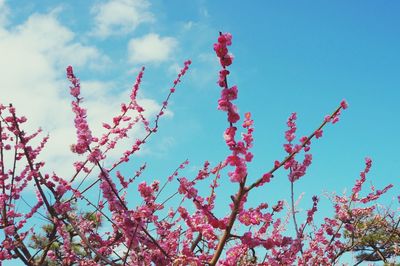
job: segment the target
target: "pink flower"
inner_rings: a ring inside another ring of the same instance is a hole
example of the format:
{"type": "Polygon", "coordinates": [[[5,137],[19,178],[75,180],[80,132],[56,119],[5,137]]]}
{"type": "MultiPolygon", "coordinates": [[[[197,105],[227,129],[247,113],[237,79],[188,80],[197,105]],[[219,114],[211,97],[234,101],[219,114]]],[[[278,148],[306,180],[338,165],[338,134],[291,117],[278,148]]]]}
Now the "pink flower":
{"type": "Polygon", "coordinates": [[[14,226],[13,225],[9,225],[11,226],[8,226],[4,228],[4,233],[5,231],[6,235],[10,235],[12,236],[15,232],[14,226]]]}
{"type": "Polygon", "coordinates": [[[231,101],[237,99],[238,90],[236,85],[232,87],[228,89],[228,88],[223,89],[222,92],[221,98],[226,99],[229,101],[231,101]]]}
{"type": "Polygon", "coordinates": [[[223,57],[228,54],[228,50],[226,46],[220,43],[216,43],[215,45],[214,43],[214,49],[218,57],[222,58],[223,57]]]}
{"type": "Polygon", "coordinates": [[[218,41],[220,44],[224,44],[228,46],[230,46],[232,43],[232,35],[229,33],[224,33],[226,34],[221,34],[218,39],[218,41]]]}
{"type": "Polygon", "coordinates": [[[223,67],[226,67],[232,64],[233,60],[233,55],[231,54],[226,54],[225,56],[221,57],[220,58],[220,62],[223,67]]]}
{"type": "Polygon", "coordinates": [[[348,103],[344,100],[342,100],[342,102],[340,104],[342,108],[343,109],[347,109],[348,107],[348,103]]]}
{"type": "Polygon", "coordinates": [[[228,112],[228,121],[233,124],[237,122],[240,118],[239,114],[235,111],[232,111],[228,112]]]}
{"type": "Polygon", "coordinates": [[[272,207],[273,211],[276,212],[280,212],[283,208],[283,206],[284,202],[280,200],[281,201],[276,202],[278,203],[272,207]]]}
{"type": "Polygon", "coordinates": [[[319,130],[315,131],[315,136],[317,139],[321,137],[322,137],[323,132],[320,128],[319,130]]]}

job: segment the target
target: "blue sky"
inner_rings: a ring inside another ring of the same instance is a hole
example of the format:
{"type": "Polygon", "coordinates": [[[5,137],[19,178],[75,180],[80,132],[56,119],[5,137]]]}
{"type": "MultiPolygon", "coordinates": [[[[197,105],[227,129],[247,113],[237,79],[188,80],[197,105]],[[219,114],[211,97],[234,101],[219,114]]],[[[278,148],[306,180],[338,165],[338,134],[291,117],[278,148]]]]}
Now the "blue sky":
{"type": "MultiPolygon", "coordinates": [[[[146,65],[146,71],[140,97],[150,116],[158,109],[168,90],[178,68],[186,58],[192,59],[193,65],[172,99],[168,115],[161,121],[159,134],[151,139],[143,153],[123,170],[128,172],[137,168],[143,160],[149,163],[144,179],[165,179],[186,157],[191,163],[187,170],[181,174],[192,178],[206,159],[215,165],[228,154],[221,134],[227,125],[225,114],[216,110],[219,88],[216,83],[218,66],[212,47],[220,31],[233,33],[233,43],[231,50],[235,57],[231,70],[230,85],[236,84],[239,89],[238,107],[242,113],[250,111],[255,121],[254,161],[249,167],[250,178],[257,178],[285,155],[283,150],[285,123],[291,112],[298,112],[299,136],[309,134],[320,124],[324,116],[334,110],[342,99],[346,99],[351,107],[342,114],[340,123],[325,129],[323,138],[313,142],[312,151],[314,159],[308,174],[295,185],[298,193],[305,191],[302,207],[307,208],[311,205],[311,196],[326,191],[342,192],[345,188],[350,189],[364,166],[364,159],[367,155],[373,159],[373,168],[367,179],[379,188],[391,182],[396,186],[382,200],[387,205],[398,193],[400,167],[399,150],[400,80],[400,23],[398,13],[400,3],[393,1],[314,1],[303,2],[287,1],[253,1],[246,4],[242,1],[149,1],[145,0],[75,1],[0,1],[0,82],[1,102],[5,104],[12,102],[31,119],[31,127],[43,126],[52,138],[43,158],[49,161],[47,169],[54,169],[66,176],[71,172],[69,165],[75,158],[70,154],[68,146],[74,141],[73,119],[69,105],[70,101],[64,70],[66,66],[73,65],[82,82],[82,89],[89,112],[89,120],[96,125],[116,112],[120,102],[127,98],[139,66],[146,65]]],[[[249,200],[255,202],[289,198],[289,183],[283,171],[279,171],[271,183],[257,191],[249,200]]],[[[220,191],[221,215],[226,208],[222,205],[236,189],[224,175],[220,191]]],[[[321,213],[329,213],[327,201],[321,204],[321,213]]],[[[99,132],[100,126],[93,126],[94,132],[99,132]]],[[[204,184],[204,194],[208,187],[204,184]]]]}

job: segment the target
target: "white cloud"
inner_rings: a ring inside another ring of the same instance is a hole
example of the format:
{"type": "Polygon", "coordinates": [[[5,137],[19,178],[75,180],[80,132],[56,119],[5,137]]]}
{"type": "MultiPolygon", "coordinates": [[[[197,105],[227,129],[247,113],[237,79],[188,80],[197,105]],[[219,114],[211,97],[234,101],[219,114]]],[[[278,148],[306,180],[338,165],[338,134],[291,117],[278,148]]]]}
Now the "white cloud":
{"type": "Polygon", "coordinates": [[[131,39],[128,45],[128,56],[130,61],[135,64],[140,63],[157,63],[169,60],[174,50],[177,46],[177,42],[175,38],[169,37],[161,37],[157,34],[151,33],[139,38],[131,39]]]}
{"type": "Polygon", "coordinates": [[[189,21],[185,23],[184,22],[183,29],[187,31],[192,29],[193,27],[194,22],[193,21],[189,21]]]}
{"type": "Polygon", "coordinates": [[[195,57],[195,61],[197,62],[195,66],[191,67],[190,74],[187,78],[190,83],[195,85],[198,89],[209,89],[216,85],[217,77],[215,73],[218,73],[220,66],[217,58],[215,54],[210,52],[205,53],[200,53],[195,57]]]}
{"type": "MultiPolygon", "coordinates": [[[[70,145],[75,142],[75,130],[73,126],[73,115],[70,107],[69,86],[65,78],[65,67],[70,64],[78,67],[77,76],[79,76],[79,69],[89,67],[93,64],[102,65],[108,59],[96,47],[82,44],[71,30],[60,23],[54,12],[50,14],[33,14],[24,22],[17,26],[9,25],[8,29],[0,25],[0,87],[1,103],[5,104],[12,103],[17,109],[18,115],[27,115],[29,132],[41,126],[45,132],[50,132],[50,140],[41,157],[47,162],[47,170],[53,170],[67,178],[73,172],[72,163],[76,158],[70,151],[70,145]]],[[[82,81],[82,91],[85,97],[84,106],[88,108],[88,117],[93,126],[94,135],[99,135],[101,122],[111,120],[112,116],[118,114],[120,102],[129,100],[129,90],[122,93],[115,93],[115,84],[101,82],[94,80],[89,82],[82,81]]],[[[143,99],[142,103],[149,114],[154,114],[160,105],[149,99],[143,99]]]]}
{"type": "Polygon", "coordinates": [[[209,13],[206,7],[201,7],[199,10],[200,14],[204,17],[207,18],[209,17],[209,13]]]}
{"type": "MultiPolygon", "coordinates": [[[[34,124],[39,124],[39,122],[50,124],[55,123],[46,119],[51,114],[43,113],[37,114],[42,108],[60,110],[60,117],[64,112],[59,108],[63,108],[63,104],[55,104],[54,100],[59,98],[59,93],[62,89],[63,83],[60,83],[59,77],[63,74],[63,69],[58,67],[64,62],[63,68],[67,63],[66,59],[56,53],[56,51],[62,52],[64,48],[68,48],[73,38],[73,33],[63,26],[52,16],[34,14],[26,22],[21,25],[10,30],[2,29],[3,33],[0,38],[0,50],[2,50],[0,63],[1,77],[0,89],[2,96],[2,102],[12,102],[18,107],[19,111],[31,115],[34,124]]],[[[79,55],[87,58],[85,49],[78,50],[74,51],[79,55]]],[[[68,63],[76,63],[74,59],[68,63]]]]}
{"type": "Polygon", "coordinates": [[[148,10],[149,4],[147,0],[109,0],[109,1],[94,6],[91,12],[95,15],[94,20],[94,28],[91,34],[101,37],[106,37],[117,34],[125,34],[134,31],[140,24],[154,22],[154,15],[148,10]]]}

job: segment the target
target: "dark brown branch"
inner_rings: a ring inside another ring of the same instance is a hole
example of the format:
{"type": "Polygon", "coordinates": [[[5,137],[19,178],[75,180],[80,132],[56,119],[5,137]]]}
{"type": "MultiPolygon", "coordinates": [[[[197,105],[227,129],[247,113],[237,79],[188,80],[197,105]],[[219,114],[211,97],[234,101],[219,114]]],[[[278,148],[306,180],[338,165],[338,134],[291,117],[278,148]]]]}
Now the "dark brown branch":
{"type": "Polygon", "coordinates": [[[240,205],[243,197],[247,192],[245,188],[246,176],[242,182],[240,184],[239,190],[236,197],[235,198],[234,205],[231,214],[229,218],[228,224],[218,244],[215,252],[210,262],[209,261],[210,266],[215,266],[219,259],[221,255],[227,241],[230,235],[235,221],[238,214],[240,205]]]}

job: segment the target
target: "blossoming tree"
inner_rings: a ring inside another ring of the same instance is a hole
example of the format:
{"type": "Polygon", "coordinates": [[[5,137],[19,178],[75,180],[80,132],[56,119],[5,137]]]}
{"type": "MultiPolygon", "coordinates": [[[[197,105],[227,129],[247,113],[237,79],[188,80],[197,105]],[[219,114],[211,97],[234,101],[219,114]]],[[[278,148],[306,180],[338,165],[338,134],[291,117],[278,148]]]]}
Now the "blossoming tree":
{"type": "MultiPolygon", "coordinates": [[[[359,237],[366,221],[360,217],[373,217],[376,210],[374,202],[393,185],[370,192],[363,196],[361,190],[372,163],[370,159],[366,159],[364,167],[349,196],[333,196],[335,216],[323,219],[322,223],[314,222],[314,215],[317,210],[319,198],[314,196],[304,221],[298,218],[292,190],[296,181],[303,177],[312,162],[311,141],[322,137],[325,126],[338,122],[342,111],[347,108],[347,103],[343,100],[334,112],[323,119],[321,124],[308,136],[296,138],[296,113],[291,114],[287,122],[288,129],[285,133],[286,144],[282,145],[288,156],[272,163],[272,167],[258,176],[249,176],[248,165],[252,160],[253,133],[254,129],[251,113],[245,113],[242,120],[234,101],[238,98],[238,86],[228,86],[229,67],[234,60],[228,50],[233,37],[228,33],[221,33],[213,47],[221,65],[218,82],[221,89],[221,96],[218,100],[218,109],[226,113],[227,117],[224,139],[230,153],[217,164],[212,166],[207,160],[197,175],[191,178],[182,177],[179,173],[189,162],[183,162],[161,186],[160,181],[136,183],[136,179],[144,172],[146,164],[139,168],[134,176],[128,177],[118,171],[119,167],[130,160],[157,131],[159,119],[163,116],[170,98],[192,62],[187,60],[180,71],[158,113],[152,121],[145,117],[143,108],[136,99],[144,72],[144,68],[139,72],[128,102],[121,104],[120,113],[109,122],[102,123],[106,133],[100,136],[93,136],[87,120],[87,111],[82,105],[81,86],[71,67],[67,67],[67,77],[71,83],[72,106],[77,139],[70,149],[84,159],[74,163],[74,176],[66,177],[44,172],[44,163],[38,158],[49,137],[43,137],[36,146],[35,141],[39,140],[41,129],[29,134],[23,127],[28,118],[19,115],[13,106],[0,105],[0,193],[1,227],[4,233],[0,241],[0,261],[18,259],[26,265],[291,265],[333,265],[339,263],[341,256],[364,244],[365,238],[359,237]],[[268,183],[279,168],[287,171],[292,193],[287,211],[294,226],[294,230],[284,230],[288,225],[283,215],[285,207],[283,199],[273,204],[265,202],[255,206],[248,199],[248,195],[268,183]],[[216,208],[217,188],[222,178],[236,184],[237,190],[233,191],[227,213],[219,213],[216,208]],[[146,133],[144,137],[134,140],[116,161],[106,156],[123,139],[129,138],[129,132],[136,127],[142,127],[146,133]],[[169,182],[179,182],[178,190],[165,201],[159,201],[159,196],[169,182]],[[136,187],[143,203],[131,207],[126,196],[127,188],[136,187]],[[36,193],[36,201],[27,203],[29,210],[25,211],[18,208],[25,192],[33,188],[36,193]],[[201,180],[210,180],[210,194],[202,195],[196,187],[201,180]],[[101,193],[101,200],[93,201],[88,194],[97,188],[101,193]],[[41,231],[30,221],[35,217],[41,217],[44,221],[41,231]],[[181,205],[169,206],[169,199],[181,196],[181,205]],[[194,204],[191,208],[182,203],[186,199],[194,204]],[[94,180],[86,177],[97,174],[94,180]],[[226,177],[223,170],[229,171],[226,177]]],[[[398,238],[399,217],[393,216],[393,229],[385,238],[388,242],[398,238]]],[[[390,256],[398,256],[399,248],[390,249],[390,256]]],[[[358,258],[360,264],[368,254],[358,258]]],[[[372,250],[369,255],[373,257],[377,251],[372,250]]]]}

